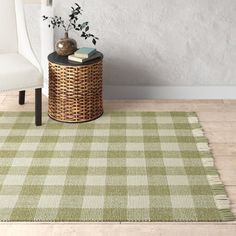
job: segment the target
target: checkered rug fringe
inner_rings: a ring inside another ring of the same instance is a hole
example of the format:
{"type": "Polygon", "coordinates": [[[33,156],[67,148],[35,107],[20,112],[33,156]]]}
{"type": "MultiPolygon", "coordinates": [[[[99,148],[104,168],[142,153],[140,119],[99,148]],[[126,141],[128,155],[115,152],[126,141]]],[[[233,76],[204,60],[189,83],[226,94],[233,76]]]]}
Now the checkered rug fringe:
{"type": "Polygon", "coordinates": [[[34,127],[34,113],[30,112],[15,113],[9,112],[0,112],[0,221],[47,221],[68,222],[140,222],[179,221],[190,222],[229,221],[234,219],[224,187],[214,166],[214,161],[206,138],[195,113],[175,112],[120,112],[108,113],[96,121],[82,124],[62,124],[51,120],[44,114],[42,127],[34,127]]]}

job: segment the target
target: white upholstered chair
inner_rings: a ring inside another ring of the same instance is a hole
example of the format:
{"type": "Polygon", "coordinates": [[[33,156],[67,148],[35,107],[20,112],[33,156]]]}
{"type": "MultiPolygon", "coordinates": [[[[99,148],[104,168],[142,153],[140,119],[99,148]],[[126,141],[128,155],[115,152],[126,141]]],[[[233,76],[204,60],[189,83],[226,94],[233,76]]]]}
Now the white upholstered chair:
{"type": "Polygon", "coordinates": [[[23,4],[22,0],[1,0],[0,3],[0,74],[0,92],[11,91],[15,90],[19,91],[19,104],[22,105],[25,103],[25,89],[35,89],[35,124],[39,127],[42,123],[42,97],[43,77],[41,68],[32,50],[28,36],[25,21],[23,4]]]}

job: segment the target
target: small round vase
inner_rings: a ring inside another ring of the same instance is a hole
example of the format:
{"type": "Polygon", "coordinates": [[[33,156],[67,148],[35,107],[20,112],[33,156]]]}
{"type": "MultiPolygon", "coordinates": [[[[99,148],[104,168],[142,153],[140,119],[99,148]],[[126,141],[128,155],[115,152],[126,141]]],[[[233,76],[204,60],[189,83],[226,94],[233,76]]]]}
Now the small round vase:
{"type": "Polygon", "coordinates": [[[65,35],[65,37],[59,40],[56,44],[56,51],[58,55],[64,56],[68,56],[74,53],[77,49],[77,44],[75,40],[70,38],[69,39],[68,32],[66,32],[65,35]]]}

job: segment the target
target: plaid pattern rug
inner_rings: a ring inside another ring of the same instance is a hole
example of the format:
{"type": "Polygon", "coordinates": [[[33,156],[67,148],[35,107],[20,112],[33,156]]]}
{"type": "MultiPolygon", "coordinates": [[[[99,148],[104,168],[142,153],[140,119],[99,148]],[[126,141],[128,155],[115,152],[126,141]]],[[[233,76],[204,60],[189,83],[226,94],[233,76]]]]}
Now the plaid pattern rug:
{"type": "Polygon", "coordinates": [[[227,221],[235,219],[229,208],[229,201],[214,165],[212,156],[209,150],[208,144],[195,113],[184,113],[172,112],[168,113],[142,112],[119,112],[108,114],[93,122],[81,124],[67,124],[57,123],[51,120],[44,113],[44,126],[35,128],[34,121],[34,113],[6,113],[0,113],[0,221],[110,221],[150,222],[161,221],[227,221]]]}

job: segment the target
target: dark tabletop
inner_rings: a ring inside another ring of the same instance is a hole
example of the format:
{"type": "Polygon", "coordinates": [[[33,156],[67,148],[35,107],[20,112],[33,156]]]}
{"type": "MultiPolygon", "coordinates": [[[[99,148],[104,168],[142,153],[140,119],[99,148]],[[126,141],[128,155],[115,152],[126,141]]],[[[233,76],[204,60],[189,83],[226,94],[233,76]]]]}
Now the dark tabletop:
{"type": "Polygon", "coordinates": [[[103,54],[100,52],[98,52],[100,55],[101,56],[93,60],[82,63],[76,62],[72,62],[68,60],[68,56],[61,56],[59,55],[55,52],[54,52],[52,53],[48,56],[48,60],[52,63],[61,65],[66,66],[79,66],[90,65],[98,62],[102,60],[103,58],[103,54]]]}

